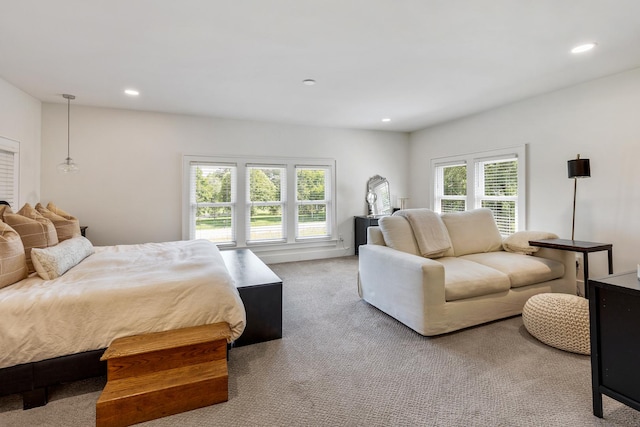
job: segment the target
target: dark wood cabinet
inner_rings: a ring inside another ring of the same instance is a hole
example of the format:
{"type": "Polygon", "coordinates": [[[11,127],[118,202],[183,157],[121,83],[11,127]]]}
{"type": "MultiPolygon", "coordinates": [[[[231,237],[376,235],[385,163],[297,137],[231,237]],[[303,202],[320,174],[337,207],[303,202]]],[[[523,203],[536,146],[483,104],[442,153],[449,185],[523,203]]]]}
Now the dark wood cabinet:
{"type": "Polygon", "coordinates": [[[640,358],[640,288],[637,272],[628,273],[608,276],[598,280],[589,280],[590,329],[593,407],[594,416],[603,417],[602,394],[606,395],[640,411],[640,370],[637,365],[640,358]]]}
{"type": "Polygon", "coordinates": [[[234,347],[257,343],[282,338],[282,280],[249,249],[221,250],[222,257],[234,281],[244,305],[246,313],[246,327],[243,333],[234,343],[234,347]]]}
{"type": "Polygon", "coordinates": [[[359,246],[367,243],[367,228],[370,226],[378,226],[378,217],[358,216],[354,216],[354,229],[355,251],[355,255],[359,255],[359,246]]]}

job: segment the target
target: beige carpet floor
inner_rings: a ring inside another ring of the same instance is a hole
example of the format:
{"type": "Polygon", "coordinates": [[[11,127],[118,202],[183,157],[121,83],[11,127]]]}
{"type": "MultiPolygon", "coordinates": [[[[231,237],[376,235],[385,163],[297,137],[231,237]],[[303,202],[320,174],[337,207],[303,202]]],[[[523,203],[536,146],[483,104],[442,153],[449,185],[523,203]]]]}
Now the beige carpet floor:
{"type": "MultiPolygon", "coordinates": [[[[357,257],[271,265],[284,282],[284,337],[280,340],[232,349],[229,360],[229,402],[143,423],[147,426],[560,426],[640,426],[640,413],[605,396],[603,420],[592,415],[589,357],[568,353],[546,346],[528,334],[520,316],[434,338],[422,337],[358,298],[356,289],[357,257]]],[[[50,393],[50,404],[23,412],[19,395],[0,397],[0,426],[90,426],[94,424],[96,401],[106,379],[97,378],[54,387],[50,393]]]]}

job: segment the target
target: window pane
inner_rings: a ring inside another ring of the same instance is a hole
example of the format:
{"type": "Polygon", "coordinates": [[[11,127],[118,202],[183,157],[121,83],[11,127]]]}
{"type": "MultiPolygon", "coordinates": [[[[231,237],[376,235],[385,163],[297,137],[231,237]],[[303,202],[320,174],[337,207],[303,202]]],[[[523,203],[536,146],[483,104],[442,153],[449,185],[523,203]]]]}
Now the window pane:
{"type": "Polygon", "coordinates": [[[447,200],[443,199],[441,202],[441,213],[454,212],[458,212],[466,210],[466,204],[464,200],[447,200]]]}
{"type": "Polygon", "coordinates": [[[309,237],[328,236],[327,212],[327,208],[326,204],[307,204],[298,206],[298,222],[297,237],[309,237]]]}
{"type": "Polygon", "coordinates": [[[327,171],[324,169],[319,169],[297,168],[297,200],[302,201],[311,201],[326,200],[325,190],[325,176],[327,171]]]}
{"type": "Polygon", "coordinates": [[[218,243],[229,243],[234,241],[234,235],[232,225],[232,209],[230,205],[227,207],[200,207],[196,208],[196,224],[195,239],[206,239],[218,243]]]}
{"type": "Polygon", "coordinates": [[[482,200],[482,207],[488,208],[492,210],[495,219],[499,230],[502,235],[508,235],[514,233],[516,230],[516,202],[512,201],[492,201],[482,200]]]}
{"type": "Polygon", "coordinates": [[[232,192],[232,167],[223,167],[212,165],[195,165],[196,203],[229,203],[233,201],[232,192]]]}
{"type": "Polygon", "coordinates": [[[459,165],[457,166],[447,166],[443,167],[443,195],[467,195],[467,174],[465,165],[459,165]]]}
{"type": "Polygon", "coordinates": [[[518,187],[517,176],[518,178],[517,163],[516,159],[509,161],[505,161],[489,163],[484,163],[484,196],[517,196],[518,192],[518,187]]]}
{"type": "Polygon", "coordinates": [[[248,168],[250,175],[250,201],[254,202],[281,201],[282,193],[282,183],[285,172],[285,168],[273,168],[252,167],[248,168]]]}
{"type": "Polygon", "coordinates": [[[279,240],[283,238],[283,224],[282,207],[278,205],[279,206],[255,206],[251,208],[250,227],[250,233],[249,240],[253,241],[258,240],[279,240]]]}

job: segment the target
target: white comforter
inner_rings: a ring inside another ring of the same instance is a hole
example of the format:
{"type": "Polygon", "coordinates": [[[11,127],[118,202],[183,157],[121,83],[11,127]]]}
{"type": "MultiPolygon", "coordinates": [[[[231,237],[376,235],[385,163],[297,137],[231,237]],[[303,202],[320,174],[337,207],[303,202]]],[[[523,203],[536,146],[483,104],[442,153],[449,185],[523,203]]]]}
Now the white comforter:
{"type": "Polygon", "coordinates": [[[175,242],[96,247],[96,252],[55,280],[45,281],[35,275],[13,285],[0,289],[0,368],[106,347],[118,337],[218,322],[227,322],[232,330],[231,340],[235,340],[244,330],[246,319],[244,307],[217,247],[208,241],[194,240],[175,242]]]}

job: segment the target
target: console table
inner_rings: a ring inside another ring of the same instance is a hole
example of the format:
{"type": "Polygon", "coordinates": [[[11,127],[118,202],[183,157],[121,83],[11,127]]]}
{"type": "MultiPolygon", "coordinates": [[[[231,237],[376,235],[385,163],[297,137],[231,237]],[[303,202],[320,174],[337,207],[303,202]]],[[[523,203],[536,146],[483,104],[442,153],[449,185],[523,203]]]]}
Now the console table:
{"type": "Polygon", "coordinates": [[[367,243],[367,228],[371,226],[378,226],[378,217],[362,216],[355,216],[354,219],[355,255],[359,255],[359,246],[367,243]]]}
{"type": "Polygon", "coordinates": [[[579,252],[583,254],[583,269],[585,292],[585,298],[589,299],[589,290],[587,284],[588,284],[589,274],[588,253],[602,251],[606,250],[608,253],[608,266],[609,274],[613,274],[612,244],[562,239],[544,239],[540,240],[532,240],[528,242],[532,246],[556,249],[575,252],[579,252]]]}
{"type": "Polygon", "coordinates": [[[225,264],[235,283],[246,310],[246,326],[244,332],[234,343],[234,347],[282,338],[282,280],[249,249],[221,250],[225,264]]]}
{"type": "Polygon", "coordinates": [[[603,418],[602,393],[635,409],[640,411],[640,371],[637,364],[640,359],[640,329],[636,326],[640,324],[640,281],[635,272],[609,276],[595,280],[589,280],[590,297],[589,301],[590,311],[590,328],[593,412],[595,416],[603,418]]]}

